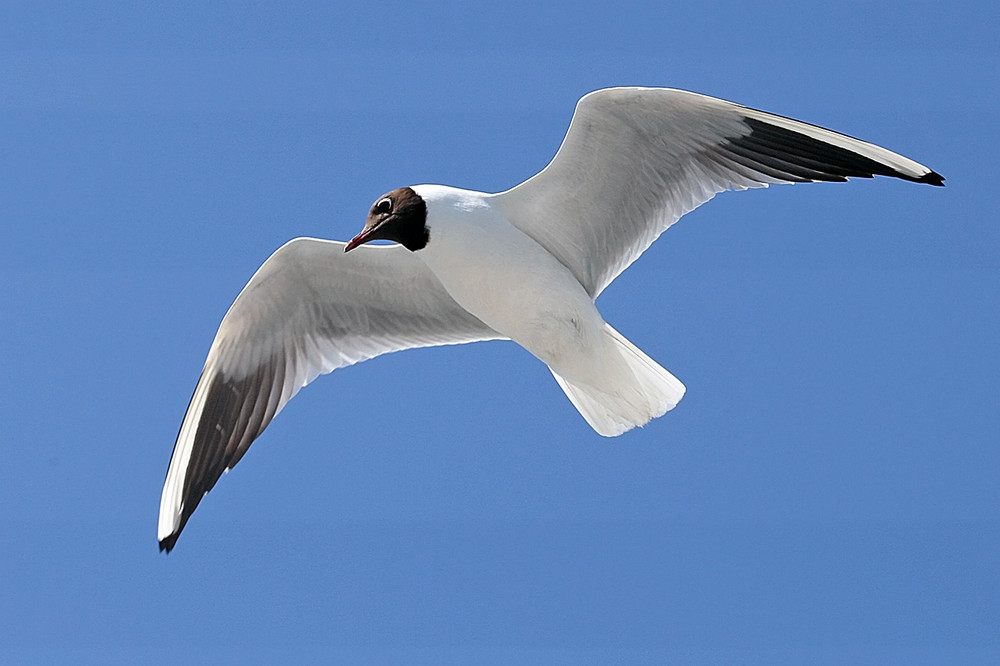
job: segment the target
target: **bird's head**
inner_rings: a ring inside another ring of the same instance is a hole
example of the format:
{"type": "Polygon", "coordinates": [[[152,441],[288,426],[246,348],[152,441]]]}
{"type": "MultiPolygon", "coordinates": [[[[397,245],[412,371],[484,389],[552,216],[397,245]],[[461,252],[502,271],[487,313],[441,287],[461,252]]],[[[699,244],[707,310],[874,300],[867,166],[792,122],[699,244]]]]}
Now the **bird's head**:
{"type": "Polygon", "coordinates": [[[382,196],[372,205],[363,230],[346,245],[345,252],[373,240],[385,240],[397,242],[413,252],[426,246],[429,238],[429,231],[426,224],[427,210],[425,201],[409,186],[391,191],[382,196]]]}

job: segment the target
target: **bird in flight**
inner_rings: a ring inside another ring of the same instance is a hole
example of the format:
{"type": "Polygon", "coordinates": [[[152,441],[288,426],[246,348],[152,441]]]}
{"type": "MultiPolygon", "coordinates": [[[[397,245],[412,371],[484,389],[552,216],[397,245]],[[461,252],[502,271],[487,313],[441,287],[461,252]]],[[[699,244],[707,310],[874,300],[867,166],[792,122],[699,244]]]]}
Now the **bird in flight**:
{"type": "Polygon", "coordinates": [[[669,226],[719,192],[801,182],[836,181],[879,175],[943,186],[941,174],[887,149],[820,127],[692,92],[658,88],[609,88],[587,94],[578,103],[568,131],[555,157],[541,172],[506,192],[491,194],[439,185],[419,185],[393,190],[374,201],[362,231],[348,243],[308,238],[293,239],[274,252],[250,279],[221,322],[176,439],[161,497],[158,530],[159,549],[170,551],[191,515],[224,471],[233,467],[274,417],[300,389],[322,374],[384,354],[411,348],[498,339],[512,339],[542,361],[585,420],[602,436],[617,436],[671,410],[685,394],[684,385],[605,322],[595,306],[595,298],[669,226]],[[391,245],[367,245],[374,240],[393,241],[391,245]]]}

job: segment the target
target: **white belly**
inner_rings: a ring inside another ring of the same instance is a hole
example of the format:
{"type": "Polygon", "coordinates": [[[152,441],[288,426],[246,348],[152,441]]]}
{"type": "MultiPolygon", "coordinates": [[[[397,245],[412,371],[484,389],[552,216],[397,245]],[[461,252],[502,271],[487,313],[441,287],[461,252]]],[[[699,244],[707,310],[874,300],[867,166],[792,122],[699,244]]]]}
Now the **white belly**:
{"type": "Polygon", "coordinates": [[[421,185],[413,188],[427,204],[428,245],[416,252],[456,302],[498,332],[517,342],[549,366],[562,389],[588,422],[602,435],[613,436],[642,424],[672,408],[685,393],[682,384],[604,322],[591,298],[571,272],[537,242],[517,228],[491,207],[492,195],[432,185],[421,185]]]}
{"type": "Polygon", "coordinates": [[[505,221],[491,216],[458,230],[430,228],[430,243],[418,254],[435,274],[452,297],[462,306],[495,330],[518,343],[560,374],[585,380],[602,371],[604,322],[590,297],[571,272],[535,241],[505,221]]]}

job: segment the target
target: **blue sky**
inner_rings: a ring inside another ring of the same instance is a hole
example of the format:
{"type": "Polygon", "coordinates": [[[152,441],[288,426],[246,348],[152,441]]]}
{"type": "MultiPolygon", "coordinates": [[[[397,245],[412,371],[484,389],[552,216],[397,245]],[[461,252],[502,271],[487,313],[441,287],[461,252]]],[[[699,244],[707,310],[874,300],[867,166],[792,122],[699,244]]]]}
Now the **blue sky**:
{"type": "Polygon", "coordinates": [[[996,149],[1000,113],[997,3],[602,3],[575,5],[441,3],[9,3],[0,6],[0,419],[0,659],[10,663],[267,662],[438,663],[980,663],[1000,659],[1000,413],[997,396],[1000,275],[996,149]],[[541,169],[556,151],[579,96],[600,87],[631,84],[682,87],[819,124],[886,146],[932,167],[948,178],[945,189],[883,179],[725,194],[681,220],[603,294],[598,304],[609,322],[688,385],[686,399],[669,415],[616,440],[601,439],[578,416],[541,363],[508,342],[392,354],[324,377],[300,393],[200,506],[170,556],[158,553],[155,533],[159,494],[176,433],[216,327],[243,284],[274,249],[296,235],[346,240],[357,233],[375,196],[401,185],[438,182],[487,191],[505,190],[541,169]]]}

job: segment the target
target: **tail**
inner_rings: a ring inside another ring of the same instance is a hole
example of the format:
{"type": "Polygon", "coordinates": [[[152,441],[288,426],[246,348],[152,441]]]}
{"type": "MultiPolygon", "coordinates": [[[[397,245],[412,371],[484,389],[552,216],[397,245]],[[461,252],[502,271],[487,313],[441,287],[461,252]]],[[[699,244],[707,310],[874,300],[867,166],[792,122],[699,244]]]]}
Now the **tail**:
{"type": "Polygon", "coordinates": [[[598,388],[587,384],[575,384],[552,371],[553,375],[570,400],[589,424],[602,436],[610,437],[619,435],[635,427],[644,425],[654,418],[661,416],[675,406],[683,396],[686,389],[680,381],[641,351],[606,323],[604,332],[629,372],[621,373],[624,380],[615,385],[598,388]]]}

